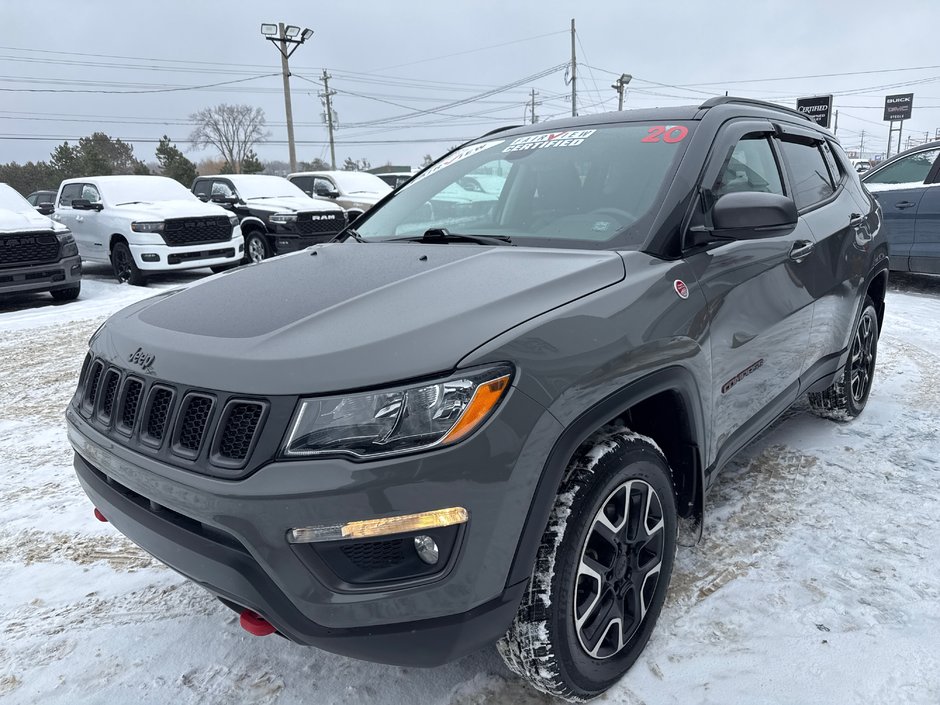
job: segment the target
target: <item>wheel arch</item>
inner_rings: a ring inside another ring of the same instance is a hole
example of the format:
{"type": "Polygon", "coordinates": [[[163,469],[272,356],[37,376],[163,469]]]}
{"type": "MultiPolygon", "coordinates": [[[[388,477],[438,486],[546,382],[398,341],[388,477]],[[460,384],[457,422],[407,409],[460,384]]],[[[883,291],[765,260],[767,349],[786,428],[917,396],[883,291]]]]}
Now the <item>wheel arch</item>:
{"type": "Polygon", "coordinates": [[[129,245],[129,241],[125,235],[119,233],[115,233],[110,236],[109,241],[108,252],[110,257],[111,253],[115,244],[119,242],[129,245]]]}
{"type": "Polygon", "coordinates": [[[511,585],[530,577],[539,546],[560,488],[567,478],[571,460],[589,437],[600,428],[619,419],[632,430],[652,438],[662,450],[672,470],[679,516],[697,526],[701,526],[704,510],[704,422],[700,395],[693,374],[683,367],[675,366],[652,373],[615,392],[581,414],[564,430],[556,441],[544,465],[517,547],[506,585],[511,585]]]}
{"type": "Polygon", "coordinates": [[[268,236],[268,229],[265,223],[261,219],[254,216],[247,216],[241,220],[240,227],[243,235],[255,230],[259,231],[268,236]]]}
{"type": "Polygon", "coordinates": [[[885,308],[885,299],[889,275],[889,271],[886,266],[874,273],[871,277],[867,286],[866,294],[874,303],[877,315],[879,335],[883,327],[885,308]]]}

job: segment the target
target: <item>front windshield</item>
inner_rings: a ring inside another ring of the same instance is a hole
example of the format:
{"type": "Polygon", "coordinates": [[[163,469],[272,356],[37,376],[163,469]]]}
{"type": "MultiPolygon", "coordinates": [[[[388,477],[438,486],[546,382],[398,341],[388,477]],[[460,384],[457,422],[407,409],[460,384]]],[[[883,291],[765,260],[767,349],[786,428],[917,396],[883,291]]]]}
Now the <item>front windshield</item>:
{"type": "Polygon", "coordinates": [[[145,203],[174,200],[198,200],[187,188],[174,179],[157,176],[129,176],[118,180],[102,180],[99,185],[102,194],[112,205],[118,205],[141,202],[145,203]]]}
{"type": "Polygon", "coordinates": [[[338,185],[342,191],[348,194],[363,193],[374,193],[384,195],[392,190],[390,186],[378,177],[372,174],[361,172],[337,172],[333,176],[338,185]]]}
{"type": "Polygon", "coordinates": [[[268,198],[291,197],[300,197],[308,201],[310,197],[287,179],[278,176],[260,175],[242,175],[229,177],[240,197],[245,200],[268,198]]]}
{"type": "Polygon", "coordinates": [[[6,184],[0,184],[0,209],[18,212],[25,212],[34,211],[33,206],[30,205],[28,201],[15,190],[6,184]]]}
{"type": "Polygon", "coordinates": [[[538,132],[515,137],[489,139],[461,148],[402,187],[385,206],[368,214],[355,228],[363,240],[380,240],[421,237],[427,230],[444,228],[452,234],[509,236],[515,244],[554,247],[639,247],[646,235],[640,221],[652,212],[661,188],[674,173],[695,123],[678,124],[624,123],[585,129],[538,132]]]}

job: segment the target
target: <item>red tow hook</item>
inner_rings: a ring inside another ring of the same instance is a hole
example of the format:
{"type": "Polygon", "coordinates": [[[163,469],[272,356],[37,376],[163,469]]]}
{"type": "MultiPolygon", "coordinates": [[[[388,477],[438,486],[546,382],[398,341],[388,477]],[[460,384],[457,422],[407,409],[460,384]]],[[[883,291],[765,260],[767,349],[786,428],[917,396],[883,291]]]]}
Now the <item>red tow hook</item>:
{"type": "Polygon", "coordinates": [[[275,627],[262,617],[253,611],[245,609],[241,612],[239,620],[241,627],[252,635],[259,636],[266,636],[275,633],[275,627]]]}
{"type": "Polygon", "coordinates": [[[95,518],[101,522],[107,523],[108,519],[104,516],[98,508],[94,508],[94,514],[95,518]]]}

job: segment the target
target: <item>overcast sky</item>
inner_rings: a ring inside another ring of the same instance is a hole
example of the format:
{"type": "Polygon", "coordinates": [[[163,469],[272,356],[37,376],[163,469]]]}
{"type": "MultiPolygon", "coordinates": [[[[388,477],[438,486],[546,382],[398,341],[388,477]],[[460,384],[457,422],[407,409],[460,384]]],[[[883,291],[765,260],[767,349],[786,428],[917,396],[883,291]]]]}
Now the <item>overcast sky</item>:
{"type": "MultiPolygon", "coordinates": [[[[153,161],[154,140],[166,133],[188,151],[188,114],[223,101],[263,107],[272,137],[257,149],[262,159],[287,159],[285,118],[278,52],[260,36],[260,23],[282,21],[315,30],[313,39],[298,49],[291,61],[293,102],[298,159],[329,158],[317,82],[323,69],[329,69],[338,118],[336,159],[367,157],[375,166],[386,163],[417,165],[426,152],[436,156],[450,146],[502,125],[522,123],[530,88],[539,91],[539,120],[570,115],[570,90],[563,65],[570,61],[569,19],[577,19],[579,113],[617,109],[612,82],[622,72],[633,74],[626,107],[689,104],[723,92],[795,104],[795,96],[835,92],[839,138],[847,148],[857,147],[864,130],[866,151],[884,151],[889,128],[881,119],[885,94],[914,92],[914,112],[903,131],[922,138],[940,128],[940,58],[935,49],[940,8],[935,0],[908,0],[902,4],[857,0],[615,2],[452,0],[445,3],[360,0],[353,2],[214,0],[86,0],[82,2],[0,0],[0,162],[46,159],[57,143],[99,131],[133,142],[137,158],[153,161]],[[231,82],[225,86],[158,93],[126,93],[231,82]],[[479,97],[513,83],[516,87],[479,97]],[[861,73],[815,78],[811,75],[861,73]]],[[[195,160],[214,155],[205,151],[188,153],[195,160]]]]}

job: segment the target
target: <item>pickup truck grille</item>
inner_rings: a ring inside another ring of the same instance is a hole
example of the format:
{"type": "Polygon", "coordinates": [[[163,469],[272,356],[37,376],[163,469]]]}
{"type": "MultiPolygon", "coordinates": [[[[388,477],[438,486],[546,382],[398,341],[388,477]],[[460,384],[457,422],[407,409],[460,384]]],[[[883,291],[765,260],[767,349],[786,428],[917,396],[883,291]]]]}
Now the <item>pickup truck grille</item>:
{"type": "Polygon", "coordinates": [[[59,258],[59,243],[55,234],[50,232],[26,232],[0,235],[0,266],[18,264],[56,262],[59,258]]]}
{"type": "Polygon", "coordinates": [[[301,235],[309,235],[337,233],[346,226],[346,218],[344,213],[340,212],[330,212],[326,213],[302,213],[298,214],[296,224],[296,231],[301,235]]]}
{"type": "Polygon", "coordinates": [[[89,356],[83,368],[73,405],[93,427],[121,445],[196,472],[229,477],[241,475],[252,451],[261,437],[270,404],[268,400],[243,398],[225,393],[183,387],[158,380],[148,380],[143,376],[89,356]]]}
{"type": "Polygon", "coordinates": [[[162,237],[168,246],[181,246],[228,241],[231,237],[233,228],[227,216],[212,216],[196,218],[174,219],[166,219],[162,237]]]}

